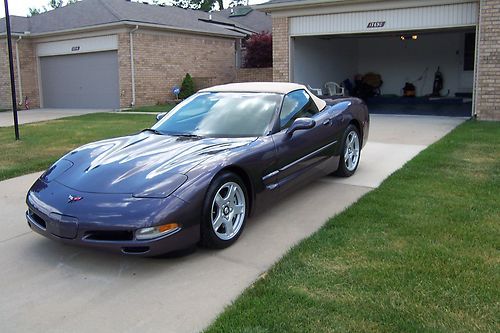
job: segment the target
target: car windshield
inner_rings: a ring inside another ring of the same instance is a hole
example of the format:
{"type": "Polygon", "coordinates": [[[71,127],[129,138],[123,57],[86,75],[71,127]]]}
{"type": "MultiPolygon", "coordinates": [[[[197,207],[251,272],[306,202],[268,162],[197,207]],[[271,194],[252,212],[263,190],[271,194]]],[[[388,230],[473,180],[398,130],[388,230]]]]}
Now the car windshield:
{"type": "Polygon", "coordinates": [[[169,135],[181,135],[211,137],[250,137],[266,135],[273,117],[282,100],[282,94],[258,93],[204,92],[195,95],[177,106],[160,121],[154,125],[153,129],[169,135]]]}

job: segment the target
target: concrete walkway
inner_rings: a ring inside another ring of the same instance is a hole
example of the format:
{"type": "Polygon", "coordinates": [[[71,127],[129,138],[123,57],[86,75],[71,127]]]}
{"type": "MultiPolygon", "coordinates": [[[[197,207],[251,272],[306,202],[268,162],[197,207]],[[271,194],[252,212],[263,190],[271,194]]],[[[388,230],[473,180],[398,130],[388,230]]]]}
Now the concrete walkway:
{"type": "Polygon", "coordinates": [[[381,183],[384,179],[425,148],[457,126],[464,119],[435,117],[373,116],[369,142],[362,154],[360,166],[356,175],[347,179],[325,177],[277,204],[275,208],[250,219],[242,236],[233,247],[219,251],[198,250],[190,255],[173,259],[145,259],[114,255],[55,243],[30,231],[24,219],[24,195],[38,173],[0,182],[0,203],[3,229],[0,238],[0,286],[0,331],[111,332],[134,332],[139,330],[150,332],[197,332],[206,327],[228,305],[295,244],[317,230],[332,216],[340,212],[381,183]]]}
{"type": "MultiPolygon", "coordinates": [[[[19,124],[23,124],[43,121],[62,118],[86,114],[92,113],[103,112],[109,112],[109,109],[50,109],[38,109],[26,110],[18,111],[18,118],[19,124]]],[[[0,112],[0,127],[14,126],[13,113],[6,111],[4,112],[0,112]]]]}

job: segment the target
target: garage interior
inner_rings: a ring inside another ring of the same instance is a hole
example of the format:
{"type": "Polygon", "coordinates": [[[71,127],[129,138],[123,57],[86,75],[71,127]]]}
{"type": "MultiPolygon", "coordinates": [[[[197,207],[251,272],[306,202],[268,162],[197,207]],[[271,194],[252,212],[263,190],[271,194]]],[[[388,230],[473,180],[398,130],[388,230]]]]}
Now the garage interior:
{"type": "Polygon", "coordinates": [[[344,87],[345,94],[362,97],[368,103],[371,113],[433,115],[470,117],[472,113],[472,96],[474,80],[475,26],[450,29],[332,35],[304,36],[292,37],[291,48],[291,73],[295,82],[299,82],[321,90],[323,96],[328,97],[329,92],[325,87],[325,82],[335,82],[344,87]],[[362,77],[367,74],[372,77],[379,75],[382,82],[379,88],[368,92],[358,89],[363,83],[362,77]],[[438,67],[442,80],[442,85],[434,86],[438,67]]]}

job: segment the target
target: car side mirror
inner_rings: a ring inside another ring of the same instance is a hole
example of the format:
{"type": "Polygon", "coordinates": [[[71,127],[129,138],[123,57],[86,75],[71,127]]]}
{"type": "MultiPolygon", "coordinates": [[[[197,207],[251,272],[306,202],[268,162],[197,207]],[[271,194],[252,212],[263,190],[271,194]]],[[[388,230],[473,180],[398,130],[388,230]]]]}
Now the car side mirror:
{"type": "Polygon", "coordinates": [[[159,121],[163,118],[165,118],[163,117],[167,114],[165,111],[164,113],[160,113],[156,115],[156,120],[159,121]]]}
{"type": "Polygon", "coordinates": [[[316,124],[315,120],[314,120],[310,118],[297,118],[292,124],[286,131],[286,134],[290,136],[296,131],[298,130],[302,130],[309,129],[313,128],[316,124]]]}

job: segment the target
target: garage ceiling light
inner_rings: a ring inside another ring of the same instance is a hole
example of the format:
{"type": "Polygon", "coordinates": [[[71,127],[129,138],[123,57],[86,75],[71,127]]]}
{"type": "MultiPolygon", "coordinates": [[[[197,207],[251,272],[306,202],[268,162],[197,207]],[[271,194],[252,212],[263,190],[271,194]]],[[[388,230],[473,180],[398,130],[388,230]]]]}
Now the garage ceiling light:
{"type": "Polygon", "coordinates": [[[416,40],[418,39],[418,35],[401,35],[400,38],[402,41],[409,40],[416,40]]]}

